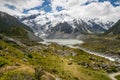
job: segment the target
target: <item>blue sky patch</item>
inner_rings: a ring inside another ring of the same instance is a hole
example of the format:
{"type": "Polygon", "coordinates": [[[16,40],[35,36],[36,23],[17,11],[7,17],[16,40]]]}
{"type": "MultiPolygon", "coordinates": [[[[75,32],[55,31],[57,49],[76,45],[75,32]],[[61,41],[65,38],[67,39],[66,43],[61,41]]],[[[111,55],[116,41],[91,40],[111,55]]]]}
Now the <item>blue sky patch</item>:
{"type": "MultiPolygon", "coordinates": [[[[115,6],[120,6],[120,4],[116,4],[116,2],[120,2],[120,0],[98,0],[99,2],[103,2],[108,1],[114,6],[117,7],[115,6]]],[[[88,2],[90,1],[87,2],[83,5],[89,5],[90,3],[97,2],[95,1],[88,2]]]]}
{"type": "Polygon", "coordinates": [[[45,0],[43,4],[41,5],[43,6],[39,6],[29,9],[26,10],[26,9],[22,12],[25,14],[26,14],[31,10],[44,10],[46,12],[51,12],[52,10],[51,5],[50,7],[51,3],[50,0],[45,0]]]}
{"type": "Polygon", "coordinates": [[[60,6],[57,6],[56,10],[59,11],[65,10],[60,6]]]}
{"type": "Polygon", "coordinates": [[[15,6],[8,4],[3,5],[10,9],[15,10],[17,8],[15,6]]]}

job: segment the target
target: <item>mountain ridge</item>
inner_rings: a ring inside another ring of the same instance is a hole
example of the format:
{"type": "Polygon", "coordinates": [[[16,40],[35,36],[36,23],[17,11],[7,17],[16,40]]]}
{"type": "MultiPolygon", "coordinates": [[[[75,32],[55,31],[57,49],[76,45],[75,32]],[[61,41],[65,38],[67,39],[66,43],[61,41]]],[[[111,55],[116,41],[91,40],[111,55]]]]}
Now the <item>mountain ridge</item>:
{"type": "MultiPolygon", "coordinates": [[[[31,27],[32,30],[33,28],[34,33],[39,36],[44,38],[48,37],[52,37],[48,35],[52,35],[50,34],[55,32],[54,31],[52,33],[52,29],[53,31],[56,26],[57,27],[61,26],[65,27],[66,26],[62,26],[66,23],[67,23],[67,26],[71,26],[71,28],[69,27],[70,29],[73,28],[72,32],[73,31],[79,31],[76,33],[88,34],[96,34],[103,33],[111,27],[113,27],[111,26],[115,23],[111,21],[108,21],[104,22],[98,18],[91,19],[87,20],[85,20],[78,18],[74,18],[67,14],[60,14],[52,15],[48,16],[47,14],[42,14],[38,13],[40,14],[36,14],[28,16],[24,16],[21,18],[19,18],[20,21],[25,24],[31,27]]],[[[74,33],[69,33],[72,34],[74,33]]],[[[76,35],[75,33],[74,35],[76,35]]],[[[79,35],[81,34],[77,34],[79,35]]],[[[61,36],[60,38],[62,38],[61,36]]]]}
{"type": "Polygon", "coordinates": [[[112,26],[109,30],[105,32],[105,34],[118,35],[120,35],[120,20],[119,20],[115,23],[116,24],[112,26]]]}
{"type": "Polygon", "coordinates": [[[0,34],[4,34],[4,35],[16,38],[23,39],[29,39],[34,41],[36,39],[37,40],[41,40],[41,39],[35,36],[33,33],[32,29],[19,21],[18,19],[13,16],[10,15],[4,12],[0,12],[0,34]],[[28,33],[30,33],[34,35],[28,35],[28,33]],[[33,37],[35,38],[32,38],[33,37]]]}

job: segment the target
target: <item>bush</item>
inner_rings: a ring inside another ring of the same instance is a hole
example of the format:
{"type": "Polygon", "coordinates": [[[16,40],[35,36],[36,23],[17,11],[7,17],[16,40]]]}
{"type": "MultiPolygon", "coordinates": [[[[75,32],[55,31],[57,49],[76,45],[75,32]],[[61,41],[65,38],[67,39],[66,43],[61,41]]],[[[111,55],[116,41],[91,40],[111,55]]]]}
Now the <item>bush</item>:
{"type": "Polygon", "coordinates": [[[120,36],[117,36],[116,39],[120,39],[120,36]]]}
{"type": "Polygon", "coordinates": [[[75,77],[74,78],[75,80],[79,80],[79,78],[75,77]]]}
{"type": "Polygon", "coordinates": [[[112,72],[117,72],[117,69],[114,67],[111,68],[112,72]]]}
{"type": "Polygon", "coordinates": [[[9,63],[6,59],[0,57],[0,67],[2,67],[9,63]]]}
{"type": "Polygon", "coordinates": [[[55,73],[59,73],[56,69],[52,69],[52,72],[55,73]]]}
{"type": "Polygon", "coordinates": [[[29,54],[28,56],[29,58],[33,58],[32,54],[29,54]]]}
{"type": "Polygon", "coordinates": [[[0,45],[0,50],[4,50],[3,49],[0,45]]]}
{"type": "Polygon", "coordinates": [[[41,80],[42,75],[44,74],[44,70],[40,67],[36,67],[35,70],[35,77],[37,80],[41,80]]]}
{"type": "Polygon", "coordinates": [[[118,80],[120,80],[120,75],[114,77],[118,80]]]}

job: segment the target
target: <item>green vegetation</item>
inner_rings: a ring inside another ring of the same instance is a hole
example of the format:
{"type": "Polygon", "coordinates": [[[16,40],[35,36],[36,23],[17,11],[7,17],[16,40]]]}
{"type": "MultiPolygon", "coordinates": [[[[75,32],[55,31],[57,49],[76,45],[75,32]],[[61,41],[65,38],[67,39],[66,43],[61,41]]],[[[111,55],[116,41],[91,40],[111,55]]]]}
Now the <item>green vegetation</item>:
{"type": "Polygon", "coordinates": [[[31,31],[32,33],[32,30],[30,28],[23,24],[18,20],[14,17],[9,15],[6,13],[0,12],[0,13],[4,15],[5,16],[0,15],[0,34],[9,35],[7,36],[16,37],[24,38],[28,39],[27,32],[27,31],[31,31]]]}
{"type": "Polygon", "coordinates": [[[9,36],[13,37],[17,37],[24,38],[28,39],[27,32],[24,28],[20,27],[13,27],[9,28],[4,31],[5,30],[0,31],[2,33],[9,36]]]}
{"type": "Polygon", "coordinates": [[[29,40],[34,41],[41,41],[43,40],[33,34],[33,32],[31,28],[27,26],[22,23],[16,18],[15,17],[8,14],[0,11],[0,36],[3,35],[5,35],[13,38],[20,39],[22,39],[20,40],[24,42],[25,40],[27,43],[27,40],[31,41],[29,40]]]}
{"type": "Polygon", "coordinates": [[[26,72],[18,71],[11,71],[7,73],[0,79],[3,80],[35,80],[34,75],[30,73],[26,72]]]}
{"type": "Polygon", "coordinates": [[[92,36],[85,40],[85,44],[84,42],[81,46],[87,49],[97,52],[105,53],[118,54],[120,53],[120,44],[119,35],[115,35],[117,36],[92,36]]]}
{"type": "Polygon", "coordinates": [[[8,60],[1,57],[0,58],[0,67],[2,67],[9,64],[9,61],[8,60]]]}
{"type": "Polygon", "coordinates": [[[119,75],[115,77],[117,80],[120,80],[120,75],[119,75]]]}
{"type": "Polygon", "coordinates": [[[110,35],[114,35],[112,34],[116,35],[120,35],[120,19],[115,25],[104,33],[105,34],[110,35]]]}
{"type": "Polygon", "coordinates": [[[104,53],[107,53],[120,55],[120,20],[118,20],[118,22],[114,25],[112,26],[114,27],[112,27],[103,34],[99,35],[94,36],[96,35],[92,35],[88,36],[88,34],[85,40],[85,43],[84,43],[80,46],[83,47],[92,51],[104,53]]]}
{"type": "Polygon", "coordinates": [[[79,49],[74,49],[67,47],[58,45],[53,43],[50,45],[49,46],[41,44],[37,44],[33,42],[30,43],[35,45],[23,46],[21,46],[14,43],[3,41],[5,40],[0,39],[0,80],[53,80],[56,78],[60,78],[63,80],[104,80],[110,80],[108,76],[107,77],[107,72],[111,72],[115,71],[111,68],[113,68],[115,63],[109,61],[103,58],[92,55],[89,54],[79,49]]]}

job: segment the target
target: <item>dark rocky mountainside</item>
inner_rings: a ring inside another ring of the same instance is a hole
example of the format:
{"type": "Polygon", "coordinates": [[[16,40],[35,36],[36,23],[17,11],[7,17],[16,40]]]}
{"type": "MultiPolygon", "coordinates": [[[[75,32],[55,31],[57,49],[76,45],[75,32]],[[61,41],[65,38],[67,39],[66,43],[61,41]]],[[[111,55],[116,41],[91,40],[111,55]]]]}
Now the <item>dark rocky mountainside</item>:
{"type": "Polygon", "coordinates": [[[58,24],[50,30],[47,36],[47,38],[74,38],[78,36],[80,34],[86,34],[90,32],[87,27],[87,23],[86,25],[85,23],[80,25],[76,23],[75,25],[79,27],[74,28],[69,24],[66,22],[58,24]]]}
{"type": "Polygon", "coordinates": [[[111,34],[120,35],[120,20],[114,25],[113,24],[113,28],[112,26],[107,32],[106,30],[105,34],[111,34]]]}
{"type": "MultiPolygon", "coordinates": [[[[73,25],[71,25],[67,22],[60,23],[55,26],[56,27],[49,28],[49,29],[46,34],[47,34],[47,38],[78,38],[82,35],[91,34],[99,34],[104,32],[105,31],[107,30],[105,29],[100,26],[100,25],[95,23],[96,22],[89,21],[92,25],[92,26],[89,24],[88,24],[82,20],[80,21],[78,21],[74,20],[73,23],[73,25]],[[74,24],[75,27],[73,27],[74,24]]],[[[102,26],[102,23],[100,23],[101,24],[102,26]]]]}
{"type": "Polygon", "coordinates": [[[40,38],[35,36],[33,33],[32,29],[19,21],[18,19],[6,13],[2,12],[0,12],[0,34],[2,34],[13,37],[17,37],[18,39],[18,37],[23,39],[38,40],[42,40],[40,38]],[[28,35],[31,34],[33,35],[28,35]]]}

